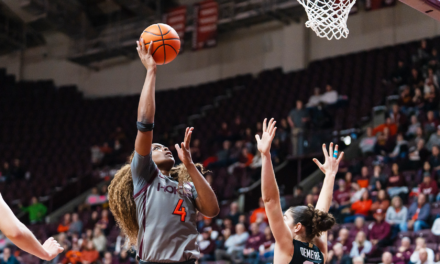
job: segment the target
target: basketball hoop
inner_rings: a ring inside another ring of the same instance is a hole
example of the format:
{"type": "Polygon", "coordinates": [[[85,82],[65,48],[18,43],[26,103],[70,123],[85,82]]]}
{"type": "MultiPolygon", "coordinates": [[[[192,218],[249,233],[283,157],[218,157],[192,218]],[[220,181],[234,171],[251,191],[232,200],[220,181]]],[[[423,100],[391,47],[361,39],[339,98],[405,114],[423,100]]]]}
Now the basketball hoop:
{"type": "Polygon", "coordinates": [[[331,40],[332,38],[339,39],[342,37],[347,38],[349,31],[347,27],[347,21],[350,11],[356,0],[297,0],[306,10],[309,20],[305,23],[306,27],[311,28],[319,37],[331,40]]]}

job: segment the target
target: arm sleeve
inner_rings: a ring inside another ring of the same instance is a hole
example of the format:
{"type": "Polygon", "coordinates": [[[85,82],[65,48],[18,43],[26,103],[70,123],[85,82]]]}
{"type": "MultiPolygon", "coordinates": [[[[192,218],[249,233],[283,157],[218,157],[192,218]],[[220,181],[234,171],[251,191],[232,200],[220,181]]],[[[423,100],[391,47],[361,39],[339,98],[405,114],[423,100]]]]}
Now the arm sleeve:
{"type": "Polygon", "coordinates": [[[155,178],[158,174],[158,170],[156,164],[152,160],[151,151],[149,155],[142,156],[135,151],[133,159],[131,163],[131,169],[133,181],[134,189],[134,194],[136,194],[147,184],[155,178]]]}

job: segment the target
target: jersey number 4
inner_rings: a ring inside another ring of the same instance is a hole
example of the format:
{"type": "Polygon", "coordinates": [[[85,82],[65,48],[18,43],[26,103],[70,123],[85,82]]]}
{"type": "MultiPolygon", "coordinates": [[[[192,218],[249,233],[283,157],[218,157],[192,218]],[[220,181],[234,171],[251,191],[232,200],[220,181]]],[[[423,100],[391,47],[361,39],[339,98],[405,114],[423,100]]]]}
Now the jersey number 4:
{"type": "Polygon", "coordinates": [[[174,210],[173,214],[175,215],[179,215],[181,216],[180,220],[181,222],[185,222],[186,212],[185,207],[182,207],[183,199],[179,199],[179,200],[175,209],[174,210]]]}

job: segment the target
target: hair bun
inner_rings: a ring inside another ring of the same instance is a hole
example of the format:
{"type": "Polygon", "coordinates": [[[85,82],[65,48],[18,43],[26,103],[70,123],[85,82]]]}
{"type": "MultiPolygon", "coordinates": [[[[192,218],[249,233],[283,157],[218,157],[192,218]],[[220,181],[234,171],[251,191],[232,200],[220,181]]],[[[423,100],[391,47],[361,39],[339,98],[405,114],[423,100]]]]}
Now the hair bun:
{"type": "Polygon", "coordinates": [[[322,232],[328,231],[329,230],[333,227],[336,222],[336,221],[332,214],[327,213],[317,209],[314,210],[313,220],[312,233],[316,236],[320,236],[322,232]]]}

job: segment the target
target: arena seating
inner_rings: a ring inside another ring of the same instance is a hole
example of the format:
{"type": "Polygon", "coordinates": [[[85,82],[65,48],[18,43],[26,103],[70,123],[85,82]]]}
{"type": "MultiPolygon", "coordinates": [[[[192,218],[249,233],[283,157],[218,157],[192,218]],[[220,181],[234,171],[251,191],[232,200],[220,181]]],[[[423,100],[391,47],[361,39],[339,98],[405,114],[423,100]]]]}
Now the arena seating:
{"type": "MultiPolygon", "coordinates": [[[[363,117],[370,115],[372,107],[385,102],[385,97],[395,93],[396,87],[392,84],[384,84],[383,80],[393,72],[398,59],[409,61],[417,49],[417,42],[405,44],[331,58],[312,62],[308,69],[296,72],[284,73],[279,69],[265,71],[254,77],[246,75],[198,86],[158,92],[156,96],[157,106],[155,140],[164,140],[168,143],[178,142],[183,135],[176,135],[174,139],[167,137],[176,125],[187,124],[189,115],[199,114],[203,105],[212,104],[217,96],[224,95],[229,87],[232,96],[217,102],[217,107],[208,111],[193,123],[197,130],[195,137],[201,140],[202,153],[209,155],[218,150],[219,144],[211,144],[223,121],[231,122],[236,115],[240,115],[246,126],[252,128],[264,117],[285,118],[297,99],[307,101],[314,87],[322,87],[329,83],[340,93],[349,97],[348,107],[331,110],[335,118],[335,129],[340,130],[358,125],[363,117]]],[[[22,180],[9,183],[7,189],[5,183],[0,183],[0,191],[9,203],[15,199],[28,200],[35,195],[40,197],[53,195],[56,187],[66,186],[72,178],[90,177],[93,173],[90,157],[90,146],[107,142],[116,127],[121,126],[127,137],[124,147],[124,153],[131,153],[136,131],[134,127],[139,96],[123,96],[94,99],[84,98],[75,86],[56,87],[52,81],[25,82],[16,82],[13,76],[6,74],[5,70],[0,70],[0,93],[5,96],[0,97],[0,141],[0,160],[21,159],[32,175],[29,181],[22,180]],[[18,194],[17,189],[26,191],[18,194]]],[[[249,177],[242,177],[246,173],[237,169],[232,176],[223,169],[219,169],[215,182],[225,198],[234,198],[234,188],[223,188],[227,186],[246,186],[249,182],[249,177]]],[[[413,238],[420,236],[426,237],[428,245],[436,248],[440,241],[428,231],[423,230],[419,232],[400,233],[399,238],[406,236],[413,238]]],[[[35,225],[31,227],[38,237],[42,239],[55,233],[54,225],[35,225]]],[[[371,168],[374,158],[359,158],[352,161],[349,165],[363,164],[371,168]]],[[[405,178],[413,185],[420,183],[414,176],[416,171],[404,171],[405,178]]],[[[433,217],[439,213],[439,205],[435,202],[431,213],[433,217]]],[[[117,229],[113,228],[109,237],[109,243],[113,243],[117,229]]],[[[431,40],[432,46],[440,46],[440,37],[431,40]]],[[[81,216],[85,223],[90,216],[90,211],[81,216]]],[[[385,166],[384,174],[390,171],[389,167],[385,166]]],[[[400,244],[398,239],[390,249],[400,244]]],[[[334,229],[336,236],[340,226],[334,229]]]]}

